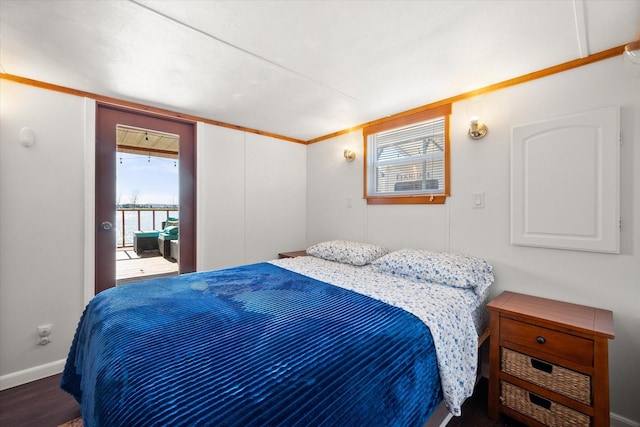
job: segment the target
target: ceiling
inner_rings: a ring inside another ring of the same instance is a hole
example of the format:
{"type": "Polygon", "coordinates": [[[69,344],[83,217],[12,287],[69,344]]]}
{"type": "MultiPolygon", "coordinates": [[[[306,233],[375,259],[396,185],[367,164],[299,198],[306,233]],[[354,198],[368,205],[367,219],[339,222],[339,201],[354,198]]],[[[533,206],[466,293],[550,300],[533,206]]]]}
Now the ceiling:
{"type": "Polygon", "coordinates": [[[116,131],[116,143],[118,152],[176,159],[179,157],[179,136],[177,135],[160,132],[128,126],[118,125],[116,131]]]}
{"type": "Polygon", "coordinates": [[[578,0],[338,1],[242,1],[166,0],[98,1],[0,0],[0,72],[306,141],[430,103],[629,43],[640,36],[640,0],[578,0]]]}

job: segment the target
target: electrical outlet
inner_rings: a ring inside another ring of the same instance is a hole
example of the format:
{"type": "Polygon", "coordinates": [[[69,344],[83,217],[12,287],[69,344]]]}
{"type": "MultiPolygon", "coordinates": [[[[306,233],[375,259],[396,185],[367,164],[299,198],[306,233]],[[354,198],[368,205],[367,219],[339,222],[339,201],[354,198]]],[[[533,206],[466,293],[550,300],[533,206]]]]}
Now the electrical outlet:
{"type": "Polygon", "coordinates": [[[45,325],[41,325],[37,327],[38,336],[42,338],[49,337],[49,334],[50,336],[53,325],[51,324],[47,324],[45,325]]]}

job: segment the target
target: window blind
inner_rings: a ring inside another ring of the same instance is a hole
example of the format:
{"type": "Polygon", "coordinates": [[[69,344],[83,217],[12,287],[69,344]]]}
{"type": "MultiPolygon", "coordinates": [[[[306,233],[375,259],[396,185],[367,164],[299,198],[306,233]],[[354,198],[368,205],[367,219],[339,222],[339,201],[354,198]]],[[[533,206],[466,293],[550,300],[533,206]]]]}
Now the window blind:
{"type": "Polygon", "coordinates": [[[439,194],[444,193],[445,168],[445,120],[443,116],[437,118],[406,126],[368,135],[367,139],[368,167],[368,195],[439,194]]]}

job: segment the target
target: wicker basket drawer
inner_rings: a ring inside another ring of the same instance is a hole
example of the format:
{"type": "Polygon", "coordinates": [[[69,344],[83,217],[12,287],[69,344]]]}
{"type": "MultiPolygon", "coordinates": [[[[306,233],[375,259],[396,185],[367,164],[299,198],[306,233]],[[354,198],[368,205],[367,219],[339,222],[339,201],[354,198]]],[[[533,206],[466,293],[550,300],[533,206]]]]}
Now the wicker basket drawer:
{"type": "Polygon", "coordinates": [[[562,367],[545,362],[511,350],[506,348],[501,348],[501,370],[506,373],[540,386],[588,405],[591,404],[592,399],[591,386],[591,377],[587,375],[562,367]]]}
{"type": "Polygon", "coordinates": [[[536,395],[511,384],[507,382],[501,381],[500,399],[503,405],[540,422],[547,426],[554,427],[581,426],[591,426],[591,420],[589,416],[559,404],[536,395]]]}

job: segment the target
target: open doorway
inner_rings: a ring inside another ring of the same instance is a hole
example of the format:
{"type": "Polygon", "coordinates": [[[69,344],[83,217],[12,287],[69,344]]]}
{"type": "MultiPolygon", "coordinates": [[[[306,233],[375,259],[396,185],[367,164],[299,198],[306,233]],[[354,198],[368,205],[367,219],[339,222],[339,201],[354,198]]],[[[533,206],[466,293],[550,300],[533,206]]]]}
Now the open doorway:
{"type": "Polygon", "coordinates": [[[117,139],[116,208],[116,285],[121,285],[151,278],[177,275],[179,271],[179,211],[179,135],[122,125],[118,125],[116,132],[117,139]]]}
{"type": "MultiPolygon", "coordinates": [[[[196,246],[196,123],[185,119],[98,102],[96,118],[95,191],[95,294],[107,289],[116,286],[117,207],[116,186],[116,177],[120,154],[124,156],[125,145],[118,147],[118,130],[132,129],[146,131],[148,138],[150,129],[159,134],[178,135],[178,159],[175,166],[178,170],[179,188],[179,262],[176,263],[180,274],[195,272],[196,246]]],[[[160,158],[161,150],[153,154],[146,148],[147,161],[160,158]]],[[[147,228],[141,223],[137,229],[147,228]]],[[[150,227],[165,229],[161,225],[150,227]]]]}

